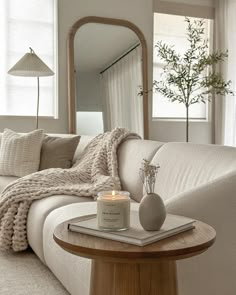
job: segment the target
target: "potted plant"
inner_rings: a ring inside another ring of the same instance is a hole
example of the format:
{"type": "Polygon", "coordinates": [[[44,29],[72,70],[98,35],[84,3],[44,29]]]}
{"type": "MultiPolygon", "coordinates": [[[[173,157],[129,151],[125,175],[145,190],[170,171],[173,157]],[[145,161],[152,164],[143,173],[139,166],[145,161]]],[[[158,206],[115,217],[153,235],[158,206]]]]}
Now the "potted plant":
{"type": "Polygon", "coordinates": [[[223,96],[227,94],[231,95],[235,94],[230,89],[231,81],[224,81],[220,73],[216,72],[215,67],[218,63],[223,61],[228,56],[228,52],[218,52],[208,53],[208,40],[204,39],[204,20],[197,20],[191,21],[187,16],[185,20],[187,23],[187,39],[189,44],[188,48],[183,55],[178,54],[174,48],[174,46],[170,46],[160,41],[156,43],[157,54],[165,64],[165,65],[161,74],[161,80],[159,81],[154,80],[153,85],[154,90],[160,93],[172,102],[178,102],[184,104],[186,111],[186,142],[189,142],[189,107],[194,104],[199,103],[206,103],[207,100],[210,100],[213,95],[218,94],[223,96]]]}

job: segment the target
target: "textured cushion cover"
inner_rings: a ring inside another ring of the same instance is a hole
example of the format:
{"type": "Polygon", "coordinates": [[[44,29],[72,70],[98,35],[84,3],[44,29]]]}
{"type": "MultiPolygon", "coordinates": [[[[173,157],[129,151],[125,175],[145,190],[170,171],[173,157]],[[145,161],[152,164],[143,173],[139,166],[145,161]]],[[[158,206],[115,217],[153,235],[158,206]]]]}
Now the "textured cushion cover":
{"type": "Polygon", "coordinates": [[[40,168],[38,169],[41,170],[51,168],[61,168],[66,169],[71,167],[74,154],[80,139],[80,136],[75,136],[66,138],[60,137],[48,136],[46,135],[43,141],[41,152],[40,168]]]}
{"type": "Polygon", "coordinates": [[[43,130],[36,130],[27,134],[19,134],[9,129],[5,129],[2,138],[0,154],[0,175],[18,176],[21,177],[34,172],[38,171],[40,159],[40,152],[42,143],[43,135],[43,130]]]}

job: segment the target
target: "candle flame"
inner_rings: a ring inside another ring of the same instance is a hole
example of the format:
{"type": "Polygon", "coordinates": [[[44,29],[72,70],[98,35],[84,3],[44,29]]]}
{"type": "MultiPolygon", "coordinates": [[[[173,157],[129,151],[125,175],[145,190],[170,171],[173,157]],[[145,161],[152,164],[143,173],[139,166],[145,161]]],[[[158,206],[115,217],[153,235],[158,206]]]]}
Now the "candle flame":
{"type": "Polygon", "coordinates": [[[114,191],[112,191],[112,199],[114,200],[116,197],[116,192],[114,191]]]}

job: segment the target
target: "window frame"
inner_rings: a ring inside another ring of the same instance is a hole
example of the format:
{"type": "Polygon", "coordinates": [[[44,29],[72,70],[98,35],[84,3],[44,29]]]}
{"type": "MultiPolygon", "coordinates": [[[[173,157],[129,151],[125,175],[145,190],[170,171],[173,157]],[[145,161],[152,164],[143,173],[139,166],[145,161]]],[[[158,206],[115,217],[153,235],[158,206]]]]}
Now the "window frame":
{"type": "MultiPolygon", "coordinates": [[[[164,14],[182,16],[186,16],[196,18],[202,18],[212,20],[210,24],[210,30],[211,36],[209,45],[210,53],[214,48],[213,46],[214,42],[214,23],[213,25],[214,17],[214,13],[215,9],[213,8],[194,5],[185,4],[181,4],[177,10],[176,7],[176,3],[165,2],[161,1],[155,1],[162,4],[154,10],[153,14],[164,14]],[[193,8],[194,13],[188,13],[192,10],[189,8],[193,8]]],[[[206,102],[206,116],[203,118],[189,117],[189,121],[193,122],[197,122],[208,123],[212,120],[212,100],[214,100],[213,96],[211,100],[206,102]]],[[[154,99],[152,91],[151,112],[151,117],[152,121],[171,122],[184,122],[186,119],[186,117],[153,117],[153,103],[154,99]]],[[[153,17],[153,50],[154,48],[154,19],[153,17]]],[[[152,62],[153,67],[152,68],[152,75],[154,71],[154,62],[152,62]]],[[[160,65],[165,63],[159,62],[160,65]]],[[[154,56],[154,49],[153,54],[154,56]]]]}
{"type": "MultiPolygon", "coordinates": [[[[54,119],[59,119],[59,99],[58,95],[59,91],[58,79],[59,81],[58,72],[58,62],[59,64],[58,57],[58,7],[58,0],[51,0],[53,1],[54,25],[53,34],[54,38],[53,47],[54,56],[53,61],[54,59],[54,66],[53,70],[54,74],[53,76],[54,84],[53,90],[54,102],[54,106],[53,115],[49,116],[43,115],[38,115],[39,118],[54,119]]],[[[0,114],[0,118],[29,118],[35,118],[35,114],[29,115],[24,115],[4,114],[0,114]]],[[[36,90],[36,85],[35,88],[36,90]]]]}

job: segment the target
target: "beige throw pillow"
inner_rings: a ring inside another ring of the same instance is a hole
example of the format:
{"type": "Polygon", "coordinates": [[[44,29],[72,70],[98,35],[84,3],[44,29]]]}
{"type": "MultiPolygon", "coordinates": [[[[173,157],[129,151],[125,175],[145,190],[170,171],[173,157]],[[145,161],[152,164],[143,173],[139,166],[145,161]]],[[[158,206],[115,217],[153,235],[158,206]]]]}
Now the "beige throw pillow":
{"type": "Polygon", "coordinates": [[[21,177],[37,171],[38,171],[40,160],[40,153],[43,137],[43,130],[40,129],[26,134],[19,134],[9,129],[5,129],[2,137],[0,153],[0,175],[17,176],[21,177]]]}
{"type": "Polygon", "coordinates": [[[80,136],[67,137],[62,138],[64,137],[45,136],[42,146],[41,153],[40,167],[39,170],[42,170],[52,168],[60,168],[67,169],[71,167],[75,151],[79,142],[80,138],[80,136]]]}

